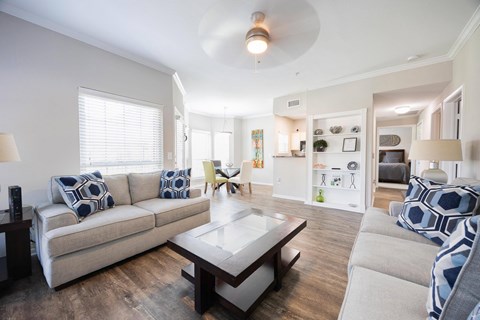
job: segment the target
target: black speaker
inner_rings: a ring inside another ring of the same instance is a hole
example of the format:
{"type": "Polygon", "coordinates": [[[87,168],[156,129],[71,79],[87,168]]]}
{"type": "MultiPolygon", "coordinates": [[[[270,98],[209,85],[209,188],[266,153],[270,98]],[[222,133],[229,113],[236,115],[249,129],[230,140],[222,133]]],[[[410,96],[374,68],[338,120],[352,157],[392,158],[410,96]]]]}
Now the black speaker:
{"type": "Polygon", "coordinates": [[[9,186],[8,190],[9,198],[9,208],[11,217],[15,219],[22,219],[22,202],[21,187],[17,186],[9,186]]]}

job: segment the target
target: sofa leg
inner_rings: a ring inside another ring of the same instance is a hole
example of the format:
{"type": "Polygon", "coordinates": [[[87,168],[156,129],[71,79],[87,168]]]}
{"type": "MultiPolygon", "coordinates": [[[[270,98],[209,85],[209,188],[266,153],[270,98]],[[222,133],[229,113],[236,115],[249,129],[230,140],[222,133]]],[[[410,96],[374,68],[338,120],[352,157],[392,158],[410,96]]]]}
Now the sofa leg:
{"type": "Polygon", "coordinates": [[[239,184],[239,187],[240,191],[242,197],[243,195],[243,184],[239,184]]]}
{"type": "Polygon", "coordinates": [[[252,189],[251,182],[249,182],[249,191],[251,195],[252,193],[252,189]]]}

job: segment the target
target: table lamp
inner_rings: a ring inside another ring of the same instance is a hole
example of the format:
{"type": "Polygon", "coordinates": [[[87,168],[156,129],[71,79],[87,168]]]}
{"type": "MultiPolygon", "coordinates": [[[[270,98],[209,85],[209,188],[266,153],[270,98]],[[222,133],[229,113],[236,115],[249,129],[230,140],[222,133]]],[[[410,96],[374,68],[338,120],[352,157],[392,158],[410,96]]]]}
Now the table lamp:
{"type": "Polygon", "coordinates": [[[409,154],[409,159],[418,160],[426,160],[430,161],[429,169],[423,171],[421,176],[426,179],[441,183],[447,183],[448,179],[447,175],[443,170],[439,169],[439,161],[462,161],[463,159],[462,154],[461,141],[452,139],[444,139],[440,140],[414,140],[412,143],[409,154]]]}
{"type": "MultiPolygon", "coordinates": [[[[13,162],[20,161],[20,157],[17,148],[14,138],[12,134],[4,133],[0,133],[0,162],[13,162]]],[[[16,194],[21,192],[19,187],[16,188],[16,194]]],[[[20,208],[14,211],[21,211],[21,203],[20,208]]],[[[12,214],[12,208],[9,209],[11,216],[12,214]]],[[[11,200],[9,197],[9,203],[11,200]]],[[[15,213],[13,211],[13,216],[15,213]]],[[[9,190],[10,192],[10,187],[9,190]]]]}

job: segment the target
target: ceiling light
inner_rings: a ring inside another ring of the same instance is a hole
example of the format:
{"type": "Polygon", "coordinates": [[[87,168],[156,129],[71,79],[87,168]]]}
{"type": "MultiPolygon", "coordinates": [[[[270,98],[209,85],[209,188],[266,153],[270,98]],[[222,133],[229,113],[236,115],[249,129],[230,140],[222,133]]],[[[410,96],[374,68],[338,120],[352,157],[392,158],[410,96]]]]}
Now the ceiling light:
{"type": "Polygon", "coordinates": [[[224,111],[223,124],[223,131],[222,129],[221,133],[229,134],[233,134],[231,133],[233,132],[225,129],[226,119],[226,111],[227,107],[224,107],[224,111]]]}
{"type": "Polygon", "coordinates": [[[410,110],[410,106],[399,106],[394,109],[395,113],[400,114],[405,114],[409,112],[410,110]]]}
{"type": "Polygon", "coordinates": [[[260,54],[266,51],[268,47],[268,44],[270,39],[268,31],[259,25],[264,21],[265,15],[261,12],[254,12],[251,17],[252,21],[256,26],[248,31],[245,38],[246,42],[247,49],[250,53],[255,54],[260,54]]]}
{"type": "Polygon", "coordinates": [[[269,40],[269,36],[268,32],[264,29],[259,27],[256,27],[251,29],[247,32],[246,39],[247,50],[253,54],[261,54],[267,50],[269,40]]]}

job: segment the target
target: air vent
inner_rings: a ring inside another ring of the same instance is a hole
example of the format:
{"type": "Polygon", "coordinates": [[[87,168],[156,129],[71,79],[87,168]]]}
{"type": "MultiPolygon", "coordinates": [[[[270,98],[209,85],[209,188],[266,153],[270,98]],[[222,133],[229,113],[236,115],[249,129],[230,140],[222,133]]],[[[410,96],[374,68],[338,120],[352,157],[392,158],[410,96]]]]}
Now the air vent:
{"type": "Polygon", "coordinates": [[[300,100],[298,99],[294,100],[291,100],[287,102],[287,108],[295,108],[300,107],[300,100]]]}

